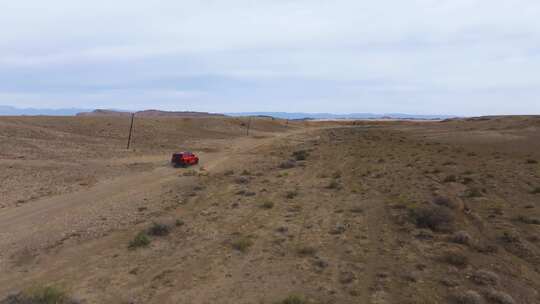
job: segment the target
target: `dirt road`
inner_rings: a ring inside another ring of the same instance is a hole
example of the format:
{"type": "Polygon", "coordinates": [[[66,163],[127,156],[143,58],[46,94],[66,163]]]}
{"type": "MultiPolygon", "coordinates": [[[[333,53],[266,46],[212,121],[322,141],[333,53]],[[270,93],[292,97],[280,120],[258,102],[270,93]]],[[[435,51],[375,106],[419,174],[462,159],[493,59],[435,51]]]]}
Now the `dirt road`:
{"type": "MultiPolygon", "coordinates": [[[[76,237],[83,233],[89,235],[103,233],[107,226],[117,227],[133,221],[134,203],[140,200],[160,196],[163,186],[172,182],[179,187],[186,187],[193,184],[193,177],[181,175],[186,171],[173,168],[167,162],[170,155],[160,155],[158,156],[143,156],[117,160],[115,162],[158,163],[158,167],[148,172],[137,173],[108,180],[101,181],[92,187],[75,192],[43,199],[0,212],[0,266],[12,254],[22,249],[33,250],[41,247],[52,246],[56,243],[71,237],[76,237]]],[[[214,168],[238,155],[265,143],[275,138],[256,139],[252,138],[241,138],[230,141],[230,145],[225,151],[212,153],[198,153],[204,161],[203,166],[195,167],[196,174],[211,172],[214,168]]],[[[144,204],[135,204],[144,209],[144,204]]]]}

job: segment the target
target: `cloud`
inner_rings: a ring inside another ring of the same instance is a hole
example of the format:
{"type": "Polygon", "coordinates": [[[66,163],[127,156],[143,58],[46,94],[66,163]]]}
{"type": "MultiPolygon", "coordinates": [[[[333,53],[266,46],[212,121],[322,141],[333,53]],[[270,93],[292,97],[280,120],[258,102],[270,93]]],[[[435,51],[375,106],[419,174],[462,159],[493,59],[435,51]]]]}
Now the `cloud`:
{"type": "Polygon", "coordinates": [[[340,0],[331,2],[322,0],[226,1],[132,1],[23,0],[7,2],[0,13],[0,103],[18,105],[81,106],[85,103],[109,107],[127,106],[224,111],[260,110],[351,111],[476,114],[505,113],[540,113],[539,90],[540,46],[540,3],[532,0],[501,1],[471,0],[364,1],[340,0]],[[166,92],[183,92],[180,97],[166,92]]]}

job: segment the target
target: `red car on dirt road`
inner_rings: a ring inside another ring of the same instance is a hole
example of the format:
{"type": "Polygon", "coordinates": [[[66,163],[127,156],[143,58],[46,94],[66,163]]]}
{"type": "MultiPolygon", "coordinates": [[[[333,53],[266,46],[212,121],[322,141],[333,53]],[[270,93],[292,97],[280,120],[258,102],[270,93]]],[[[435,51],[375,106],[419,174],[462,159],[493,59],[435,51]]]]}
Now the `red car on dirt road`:
{"type": "Polygon", "coordinates": [[[199,159],[196,155],[191,152],[181,152],[177,153],[174,153],[172,156],[171,162],[173,166],[178,167],[185,167],[198,164],[199,160],[199,159]]]}

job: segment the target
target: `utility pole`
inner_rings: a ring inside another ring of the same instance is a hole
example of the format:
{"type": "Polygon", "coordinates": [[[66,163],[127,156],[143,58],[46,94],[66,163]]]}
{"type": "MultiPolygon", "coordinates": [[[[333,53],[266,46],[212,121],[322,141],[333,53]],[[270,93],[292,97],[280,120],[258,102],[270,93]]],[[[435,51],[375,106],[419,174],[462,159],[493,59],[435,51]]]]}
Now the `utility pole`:
{"type": "Polygon", "coordinates": [[[130,148],[131,141],[132,137],[132,134],[134,122],[135,113],[132,113],[131,116],[131,122],[130,127],[128,140],[127,145],[127,150],[131,149],[130,148]]]}
{"type": "Polygon", "coordinates": [[[250,115],[249,120],[247,126],[247,128],[246,135],[249,136],[249,132],[251,124],[251,117],[250,115]]]}

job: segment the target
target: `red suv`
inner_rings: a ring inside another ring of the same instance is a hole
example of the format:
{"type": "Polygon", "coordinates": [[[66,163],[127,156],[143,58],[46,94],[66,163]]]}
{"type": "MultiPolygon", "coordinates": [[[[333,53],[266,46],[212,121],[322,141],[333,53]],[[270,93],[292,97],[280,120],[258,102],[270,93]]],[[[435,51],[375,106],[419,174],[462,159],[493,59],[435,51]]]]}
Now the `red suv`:
{"type": "Polygon", "coordinates": [[[179,153],[174,153],[172,156],[171,163],[176,167],[185,167],[198,164],[199,160],[199,159],[196,155],[191,152],[181,152],[179,153]]]}

